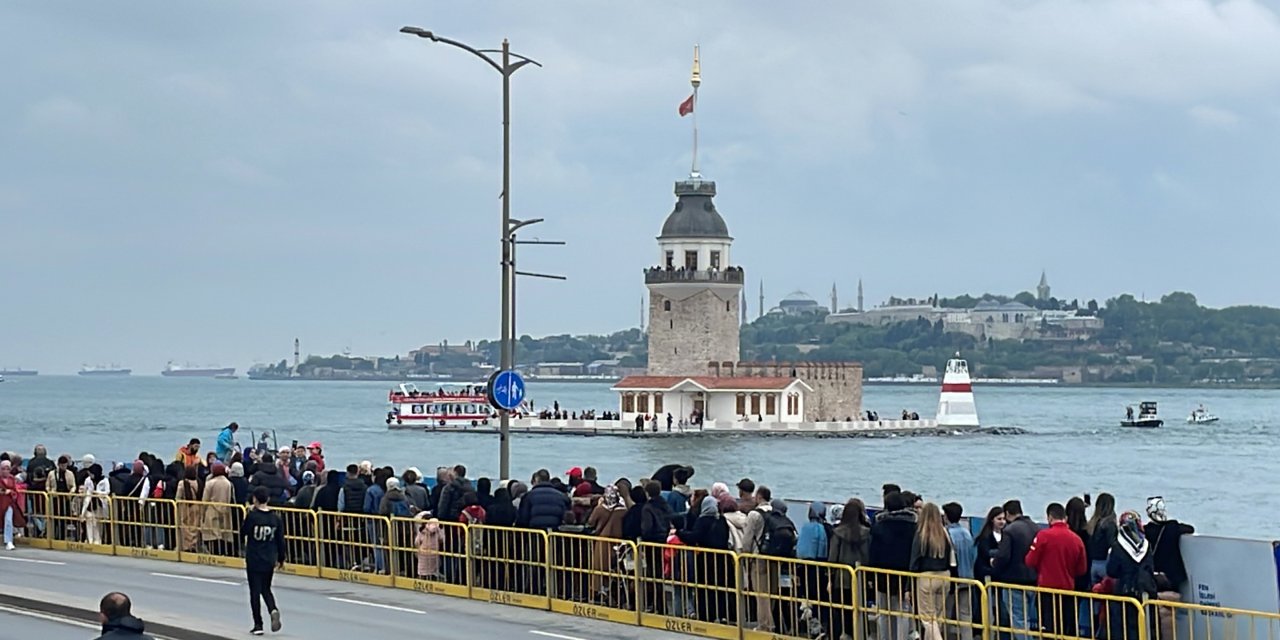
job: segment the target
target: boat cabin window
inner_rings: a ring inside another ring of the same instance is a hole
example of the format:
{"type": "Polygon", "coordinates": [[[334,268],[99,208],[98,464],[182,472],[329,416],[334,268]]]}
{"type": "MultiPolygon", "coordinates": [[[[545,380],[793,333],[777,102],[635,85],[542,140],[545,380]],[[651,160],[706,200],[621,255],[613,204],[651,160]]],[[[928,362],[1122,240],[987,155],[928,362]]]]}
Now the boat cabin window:
{"type": "Polygon", "coordinates": [[[420,415],[424,413],[424,406],[420,404],[415,404],[411,406],[411,411],[413,414],[420,415]]]}

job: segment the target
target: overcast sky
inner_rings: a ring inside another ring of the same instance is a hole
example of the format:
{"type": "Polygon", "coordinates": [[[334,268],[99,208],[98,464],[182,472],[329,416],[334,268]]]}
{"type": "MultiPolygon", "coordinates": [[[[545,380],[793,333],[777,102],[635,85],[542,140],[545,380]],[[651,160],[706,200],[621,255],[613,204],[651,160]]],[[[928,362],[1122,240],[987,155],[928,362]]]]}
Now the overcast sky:
{"type": "Polygon", "coordinates": [[[690,121],[675,112],[686,95],[693,43],[701,43],[704,81],[699,100],[703,173],[718,182],[717,203],[735,239],[733,260],[745,268],[753,318],[761,279],[771,306],[791,290],[804,289],[825,304],[834,280],[848,305],[862,277],[868,306],[897,297],[1030,290],[1046,268],[1055,296],[1084,299],[1188,289],[1208,305],[1280,304],[1277,201],[1280,191],[1280,26],[1274,6],[1251,1],[1000,2],[973,0],[874,3],[594,2],[309,2],[5,3],[0,9],[0,56],[5,60],[0,123],[0,363],[70,373],[84,363],[118,363],[153,374],[168,360],[239,367],[286,357],[296,336],[307,353],[395,354],[426,343],[497,337],[501,138],[500,76],[460,50],[396,33],[402,25],[419,25],[484,49],[510,36],[514,49],[544,63],[513,78],[513,216],[547,218],[533,236],[568,241],[567,248],[524,248],[522,268],[567,275],[568,282],[521,281],[519,331],[531,334],[606,332],[638,325],[643,266],[657,261],[656,236],[674,201],[672,186],[690,170],[690,121]]]}

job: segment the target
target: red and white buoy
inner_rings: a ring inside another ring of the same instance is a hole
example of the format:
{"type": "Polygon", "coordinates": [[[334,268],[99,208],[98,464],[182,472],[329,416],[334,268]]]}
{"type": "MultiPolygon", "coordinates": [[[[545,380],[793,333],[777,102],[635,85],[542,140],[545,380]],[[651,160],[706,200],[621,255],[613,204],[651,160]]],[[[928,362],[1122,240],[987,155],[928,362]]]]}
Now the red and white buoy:
{"type": "Polygon", "coordinates": [[[943,380],[936,423],[941,427],[956,427],[975,428],[980,426],[967,362],[957,352],[956,357],[948,361],[943,380]]]}

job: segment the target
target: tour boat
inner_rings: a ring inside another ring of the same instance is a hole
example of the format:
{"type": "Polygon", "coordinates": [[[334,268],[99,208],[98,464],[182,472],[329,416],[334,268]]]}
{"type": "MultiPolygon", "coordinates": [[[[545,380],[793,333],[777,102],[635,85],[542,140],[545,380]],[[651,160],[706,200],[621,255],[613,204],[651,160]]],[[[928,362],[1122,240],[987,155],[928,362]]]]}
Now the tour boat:
{"type": "Polygon", "coordinates": [[[980,427],[967,361],[960,358],[958,351],[955,357],[947,362],[940,395],[937,421],[938,427],[952,427],[975,428],[980,427]]]}
{"type": "Polygon", "coordinates": [[[489,404],[482,384],[465,385],[451,384],[439,387],[436,391],[421,391],[412,383],[403,383],[389,392],[390,409],[387,413],[385,421],[388,426],[397,427],[419,426],[428,430],[447,429],[463,430],[468,427],[487,425],[496,414],[489,404]]]}
{"type": "Polygon", "coordinates": [[[1193,424],[1210,424],[1215,423],[1220,419],[1216,415],[1210,414],[1202,405],[1194,410],[1192,412],[1187,419],[1187,422],[1193,424]]]}
{"type": "Polygon", "coordinates": [[[1155,428],[1163,426],[1163,420],[1158,418],[1157,407],[1157,402],[1145,401],[1140,403],[1138,412],[1135,417],[1131,406],[1126,408],[1126,418],[1120,422],[1120,426],[1125,427],[1148,428],[1155,428]]]}

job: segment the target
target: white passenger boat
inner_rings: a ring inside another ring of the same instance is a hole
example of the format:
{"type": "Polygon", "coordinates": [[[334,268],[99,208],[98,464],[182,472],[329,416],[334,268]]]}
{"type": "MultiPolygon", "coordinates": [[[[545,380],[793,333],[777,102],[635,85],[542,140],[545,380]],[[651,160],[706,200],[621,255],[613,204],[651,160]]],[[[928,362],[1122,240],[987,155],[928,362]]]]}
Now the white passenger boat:
{"type": "Polygon", "coordinates": [[[1193,410],[1186,420],[1191,424],[1210,424],[1218,422],[1219,417],[1208,412],[1202,404],[1197,409],[1193,410]]]}
{"type": "Polygon", "coordinates": [[[1120,426],[1124,427],[1147,428],[1157,428],[1163,426],[1163,420],[1158,418],[1157,406],[1157,402],[1145,401],[1140,403],[1138,412],[1135,416],[1132,405],[1126,408],[1126,418],[1120,422],[1120,426]]]}

